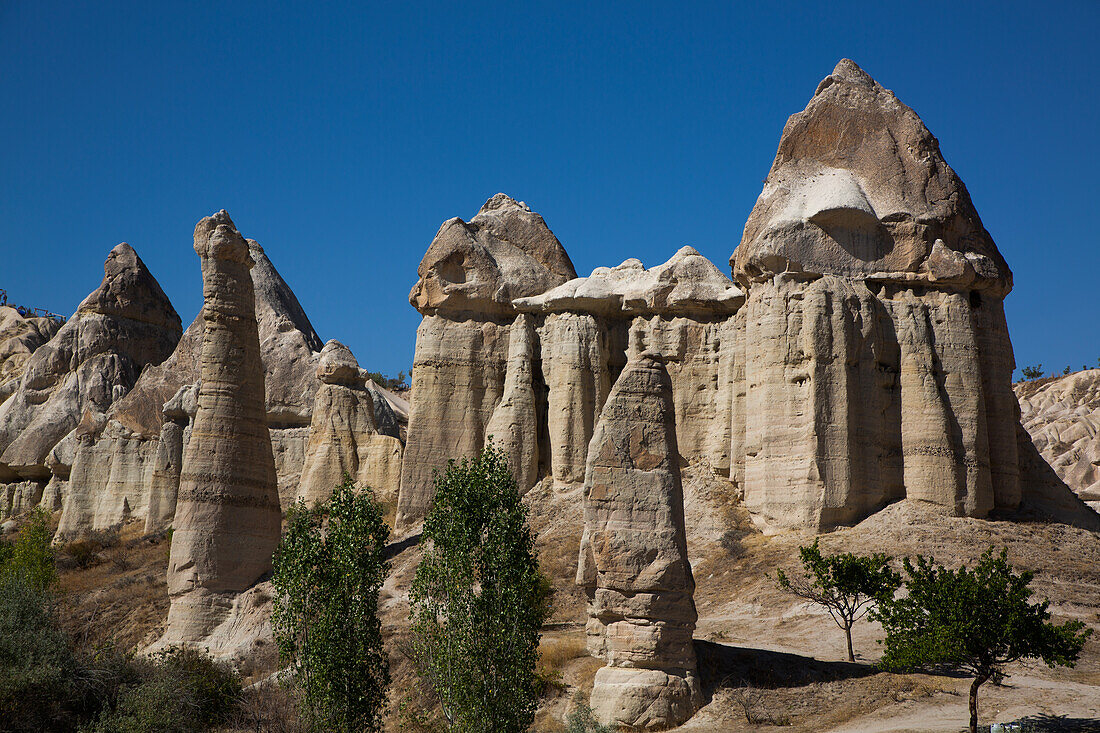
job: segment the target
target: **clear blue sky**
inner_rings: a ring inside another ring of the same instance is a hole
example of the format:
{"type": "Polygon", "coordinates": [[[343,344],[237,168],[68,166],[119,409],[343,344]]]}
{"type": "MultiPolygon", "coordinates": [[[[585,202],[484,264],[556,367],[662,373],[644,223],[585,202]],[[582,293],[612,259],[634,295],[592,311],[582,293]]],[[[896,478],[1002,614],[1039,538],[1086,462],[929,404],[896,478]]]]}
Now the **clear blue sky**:
{"type": "Polygon", "coordinates": [[[366,368],[393,373],[411,366],[418,315],[406,302],[418,262],[442,220],[456,215],[468,219],[490,195],[503,190],[543,214],[582,274],[636,256],[648,266],[665,261],[680,245],[691,244],[725,270],[769,167],[786,117],[802,108],[840,57],[851,57],[920,114],[967,185],[981,216],[1016,275],[1006,306],[1018,364],[1076,368],[1100,358],[1098,127],[1100,2],[791,3],[404,3],[72,2],[0,0],[0,221],[0,285],[15,300],[69,314],[102,277],[101,264],[112,245],[128,240],[151,268],[187,324],[198,311],[202,285],[190,237],[196,220],[224,206],[247,237],[258,239],[293,288],[322,338],[342,339],[366,368]]]}

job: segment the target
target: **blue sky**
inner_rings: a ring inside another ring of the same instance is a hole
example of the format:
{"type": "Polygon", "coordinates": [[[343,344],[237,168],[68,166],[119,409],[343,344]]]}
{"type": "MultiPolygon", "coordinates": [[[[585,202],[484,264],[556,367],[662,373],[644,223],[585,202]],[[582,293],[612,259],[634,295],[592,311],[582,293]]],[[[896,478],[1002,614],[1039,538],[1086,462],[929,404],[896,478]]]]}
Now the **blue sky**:
{"type": "Polygon", "coordinates": [[[471,217],[489,196],[503,190],[541,212],[583,274],[634,256],[653,266],[690,243],[724,269],[767,173],[786,117],[801,110],[839,58],[851,57],[920,114],[967,185],[984,222],[1014,271],[1016,288],[1005,302],[1018,365],[1041,363],[1047,369],[1096,364],[1100,351],[1097,290],[1098,104],[1100,2],[748,3],[343,3],[73,2],[0,0],[0,221],[0,284],[13,300],[69,314],[99,282],[106,253],[121,240],[135,247],[188,323],[200,308],[202,283],[190,236],[197,219],[226,207],[244,235],[258,240],[295,291],[322,338],[342,339],[366,368],[393,373],[411,366],[418,315],[406,302],[418,262],[442,220],[471,217]]]}

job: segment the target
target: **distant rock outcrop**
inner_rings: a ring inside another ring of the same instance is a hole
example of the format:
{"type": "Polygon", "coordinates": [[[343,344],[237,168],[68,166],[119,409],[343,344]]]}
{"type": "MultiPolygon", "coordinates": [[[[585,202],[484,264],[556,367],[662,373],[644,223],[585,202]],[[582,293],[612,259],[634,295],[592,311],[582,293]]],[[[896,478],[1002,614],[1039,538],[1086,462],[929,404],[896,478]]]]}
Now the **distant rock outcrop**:
{"type": "Polygon", "coordinates": [[[71,435],[81,425],[102,425],[111,406],[127,394],[145,367],[165,361],[179,341],[182,329],[179,318],[162,289],[133,249],[125,242],[113,248],[104,265],[104,282],[79,305],[75,314],[45,343],[27,357],[16,389],[0,407],[0,481],[7,482],[6,499],[0,503],[0,513],[23,511],[40,502],[50,475],[67,477],[73,454],[71,435]]]}
{"type": "Polygon", "coordinates": [[[204,302],[202,313],[203,328],[197,410],[190,440],[184,449],[168,572],[168,588],[171,601],[165,643],[200,644],[227,617],[238,594],[249,588],[271,569],[272,555],[280,534],[281,514],[275,465],[265,406],[265,378],[259,339],[249,247],[224,210],[200,221],[195,230],[194,247],[202,262],[204,302]]]}
{"type": "Polygon", "coordinates": [[[676,439],[672,383],[658,356],[646,351],[628,362],[606,401],[588,452],[585,484],[584,531],[581,541],[577,580],[589,598],[588,641],[589,651],[607,664],[596,672],[590,703],[600,722],[633,730],[663,730],[683,723],[703,704],[692,637],[697,617],[693,596],[695,586],[686,544],[683,492],[676,439]]]}
{"type": "Polygon", "coordinates": [[[1020,404],[1022,425],[1030,435],[1030,439],[1042,457],[1075,493],[1094,508],[1100,509],[1100,369],[1090,369],[1058,377],[1017,383],[1014,388],[1020,404]]]}
{"type": "Polygon", "coordinates": [[[362,487],[371,487],[382,504],[393,505],[396,500],[401,471],[402,445],[398,438],[378,433],[375,420],[375,396],[366,386],[366,377],[349,349],[338,341],[330,340],[322,350],[317,369],[317,376],[321,383],[314,403],[312,421],[297,497],[309,505],[328,499],[335,487],[341,483],[345,474],[350,476],[362,487]]]}
{"type": "Polygon", "coordinates": [[[62,322],[55,318],[27,316],[21,313],[15,308],[7,306],[0,306],[0,404],[6,401],[17,389],[27,361],[36,349],[50,340],[62,326],[62,322]]]}

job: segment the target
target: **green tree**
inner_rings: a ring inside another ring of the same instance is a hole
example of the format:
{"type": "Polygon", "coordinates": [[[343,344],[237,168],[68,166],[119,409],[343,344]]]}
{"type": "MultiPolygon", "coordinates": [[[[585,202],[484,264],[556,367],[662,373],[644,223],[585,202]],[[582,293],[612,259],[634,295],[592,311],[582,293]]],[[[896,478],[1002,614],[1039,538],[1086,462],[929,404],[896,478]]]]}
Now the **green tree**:
{"type": "Polygon", "coordinates": [[[390,568],[383,552],[390,532],[382,517],[382,509],[370,491],[358,491],[349,475],[328,500],[308,509],[301,501],[288,512],[287,526],[275,555],[273,583],[276,590],[272,620],[280,656],[290,660],[303,696],[307,721],[316,730],[381,731],[381,716],[390,679],[378,614],[378,594],[390,568]]]}
{"type": "Polygon", "coordinates": [[[891,598],[901,583],[900,575],[888,567],[891,558],[879,552],[869,557],[849,553],[823,556],[816,538],[812,545],[800,547],[800,556],[804,571],[797,575],[788,575],[782,568],[776,571],[777,585],[783,590],[825,608],[846,636],[848,660],[855,661],[851,632],[854,623],[865,616],[875,604],[891,598]]]}
{"type": "Polygon", "coordinates": [[[1033,366],[1027,366],[1022,368],[1022,373],[1025,379],[1032,380],[1043,377],[1042,364],[1038,364],[1033,366]]]}
{"type": "Polygon", "coordinates": [[[503,452],[490,445],[473,460],[451,461],[443,474],[436,476],[434,501],[424,524],[422,539],[423,555],[410,591],[413,656],[419,671],[436,694],[450,728],[459,731],[514,733],[527,730],[534,718],[540,686],[535,670],[538,654],[539,630],[547,614],[545,594],[526,511],[503,452]]]}
{"type": "Polygon", "coordinates": [[[1050,666],[1073,666],[1090,632],[1079,620],[1058,625],[1049,622],[1048,602],[1030,604],[1032,572],[1016,573],[1008,562],[1006,549],[996,555],[990,546],[972,571],[964,567],[954,571],[935,564],[933,558],[918,557],[915,564],[905,559],[907,597],[881,604],[874,614],[886,630],[885,651],[881,664],[888,669],[930,668],[934,670],[963,671],[974,677],[969,694],[970,732],[977,732],[977,695],[979,687],[990,679],[998,681],[1005,676],[1005,665],[1024,658],[1040,658],[1050,666]]]}
{"type": "Polygon", "coordinates": [[[19,578],[39,593],[46,592],[56,579],[56,571],[49,524],[49,515],[39,507],[32,512],[28,521],[22,528],[17,539],[11,548],[0,553],[0,573],[7,576],[19,578]]]}

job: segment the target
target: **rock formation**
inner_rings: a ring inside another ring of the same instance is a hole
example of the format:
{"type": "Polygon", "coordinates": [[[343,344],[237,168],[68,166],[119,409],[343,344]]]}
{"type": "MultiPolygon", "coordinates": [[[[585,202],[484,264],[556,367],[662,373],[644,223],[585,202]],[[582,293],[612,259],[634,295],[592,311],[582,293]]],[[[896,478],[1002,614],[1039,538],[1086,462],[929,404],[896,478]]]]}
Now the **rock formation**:
{"type": "Polygon", "coordinates": [[[687,554],[683,495],[676,438],[672,382],[658,356],[647,351],[629,361],[610,392],[592,439],[586,467],[584,520],[577,579],[589,597],[588,644],[590,652],[607,663],[596,673],[590,704],[601,723],[636,730],[662,730],[683,723],[702,705],[692,637],[697,617],[693,596],[694,581],[687,554]]]}
{"type": "Polygon", "coordinates": [[[61,327],[62,322],[54,318],[27,316],[22,314],[15,308],[7,306],[0,306],[0,404],[6,401],[17,389],[26,364],[31,355],[37,348],[50,340],[61,327]]]}
{"type": "Polygon", "coordinates": [[[446,221],[440,228],[418,268],[419,280],[410,293],[410,302],[425,316],[417,334],[412,386],[417,398],[410,415],[397,518],[398,526],[421,520],[430,504],[433,469],[445,468],[448,458],[476,453],[484,445],[487,427],[503,395],[512,322],[516,318],[512,299],[537,294],[576,276],[573,266],[563,248],[540,216],[504,194],[496,194],[468,223],[456,218],[446,221]]]}
{"type": "Polygon", "coordinates": [[[256,316],[254,286],[250,271],[254,264],[247,244],[224,210],[197,223],[193,245],[202,262],[204,303],[201,315],[204,324],[196,414],[190,440],[184,449],[168,572],[168,587],[171,600],[165,643],[200,643],[228,616],[235,596],[257,582],[271,567],[271,559],[280,534],[281,514],[275,465],[265,406],[265,380],[256,316]]]}
{"type": "MultiPolygon", "coordinates": [[[[731,260],[733,281],[688,246],[663,265],[646,270],[636,259],[559,283],[567,256],[549,232],[540,252],[553,252],[545,277],[526,260],[493,264],[516,254],[505,243],[533,241],[531,237],[488,237],[482,229],[454,219],[444,224],[425,257],[411,299],[425,316],[418,332],[413,411],[401,487],[399,522],[412,524],[430,505],[431,469],[480,450],[488,433],[508,441],[520,487],[549,475],[561,491],[582,482],[595,421],[628,356],[648,349],[661,355],[671,379],[679,449],[684,461],[707,463],[739,487],[747,507],[770,525],[822,529],[855,523],[902,497],[930,502],[957,514],[978,517],[1029,509],[1069,522],[1100,527],[1100,519],[1045,470],[1019,425],[1011,380],[1014,363],[1002,304],[1013,279],[963,186],[918,116],[852,62],[844,59],[820,85],[806,108],[788,120],[771,170],[731,260]]],[[[527,211],[500,194],[485,206],[497,219],[527,211]]]]}
{"type": "Polygon", "coordinates": [[[182,331],[179,318],[154,277],[128,243],[117,245],[106,259],[102,284],[82,302],[73,316],[50,339],[27,357],[16,389],[0,407],[0,481],[6,482],[0,513],[23,511],[38,504],[51,476],[66,476],[73,444],[65,439],[81,425],[102,424],[109,408],[130,390],[146,366],[160,364],[175,348],[182,331]]]}
{"type": "Polygon", "coordinates": [[[1053,378],[1018,383],[1014,387],[1021,409],[1021,422],[1044,461],[1050,465],[1059,478],[1094,508],[1100,509],[1100,369],[1091,369],[1053,378]]]}
{"type": "MultiPolygon", "coordinates": [[[[72,487],[59,528],[59,536],[70,537],[87,530],[108,528],[126,519],[145,519],[148,531],[161,529],[171,524],[183,450],[196,409],[194,397],[199,379],[203,326],[201,313],[184,333],[172,355],[161,364],[145,370],[131,391],[111,408],[103,424],[83,426],[76,436],[74,461],[70,463],[79,479],[66,482],[72,487]]],[[[280,495],[284,504],[293,500],[298,488],[318,381],[315,374],[321,342],[299,303],[260,245],[247,239],[251,256],[256,264],[251,270],[265,378],[267,420],[275,456],[280,495]]]]}
{"type": "Polygon", "coordinates": [[[378,433],[375,420],[374,394],[366,387],[366,377],[349,349],[338,341],[330,340],[322,350],[317,369],[317,377],[321,383],[316,395],[309,437],[297,497],[310,505],[327,499],[348,473],[361,487],[371,487],[382,504],[392,504],[396,501],[401,469],[402,445],[398,438],[378,433]]]}

